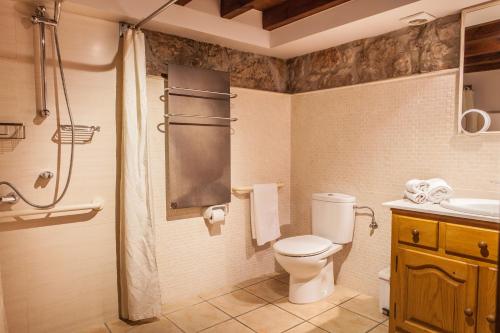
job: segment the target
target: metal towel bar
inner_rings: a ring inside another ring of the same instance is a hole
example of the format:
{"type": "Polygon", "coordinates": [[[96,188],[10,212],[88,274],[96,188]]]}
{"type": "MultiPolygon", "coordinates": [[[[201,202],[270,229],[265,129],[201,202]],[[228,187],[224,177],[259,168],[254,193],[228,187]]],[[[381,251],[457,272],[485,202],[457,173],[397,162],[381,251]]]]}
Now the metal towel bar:
{"type": "MultiPolygon", "coordinates": [[[[169,94],[173,93],[171,91],[171,90],[175,90],[187,92],[203,93],[232,98],[236,98],[238,95],[234,93],[222,92],[212,91],[208,90],[189,88],[177,87],[173,86],[175,87],[168,87],[163,90],[169,94]]],[[[164,102],[166,101],[166,97],[167,96],[164,95],[160,96],[160,100],[164,102]]],[[[194,96],[194,95],[191,97],[204,97],[202,96],[194,96]]],[[[190,96],[192,95],[187,95],[190,96]]]]}
{"type": "Polygon", "coordinates": [[[163,116],[166,118],[176,117],[195,118],[200,118],[218,120],[226,120],[232,122],[239,120],[237,119],[239,118],[228,117],[208,116],[193,114],[174,114],[168,113],[163,116]]]}

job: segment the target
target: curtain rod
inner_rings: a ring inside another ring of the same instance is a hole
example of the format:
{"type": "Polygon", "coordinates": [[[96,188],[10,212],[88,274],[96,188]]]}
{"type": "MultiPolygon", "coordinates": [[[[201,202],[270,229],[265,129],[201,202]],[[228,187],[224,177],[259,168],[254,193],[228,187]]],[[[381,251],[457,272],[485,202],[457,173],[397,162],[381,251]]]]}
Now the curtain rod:
{"type": "Polygon", "coordinates": [[[130,26],[130,28],[135,29],[139,29],[145,24],[151,20],[166,9],[177,2],[179,0],[170,0],[156,10],[148,16],[143,19],[137,23],[133,25],[130,26]]]}

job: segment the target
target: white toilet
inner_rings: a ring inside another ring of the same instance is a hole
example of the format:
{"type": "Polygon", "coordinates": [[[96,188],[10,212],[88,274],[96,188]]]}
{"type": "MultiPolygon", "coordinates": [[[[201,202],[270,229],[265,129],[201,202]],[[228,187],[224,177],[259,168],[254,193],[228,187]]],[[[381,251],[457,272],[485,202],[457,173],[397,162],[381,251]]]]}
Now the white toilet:
{"type": "Polygon", "coordinates": [[[330,295],[334,289],[333,264],[332,255],[342,249],[344,244],[351,243],[353,238],[354,224],[354,208],[356,197],[339,193],[317,193],[312,195],[312,235],[297,236],[280,240],[274,244],[275,258],[290,275],[289,296],[289,302],[302,304],[318,301],[330,295]]]}

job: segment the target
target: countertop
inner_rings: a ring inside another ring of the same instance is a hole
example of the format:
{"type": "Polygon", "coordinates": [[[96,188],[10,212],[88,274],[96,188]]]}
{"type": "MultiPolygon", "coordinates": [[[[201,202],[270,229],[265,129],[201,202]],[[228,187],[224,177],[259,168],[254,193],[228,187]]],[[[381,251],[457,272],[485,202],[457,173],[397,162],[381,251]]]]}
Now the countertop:
{"type": "Polygon", "coordinates": [[[383,203],[382,205],[386,207],[403,210],[426,213],[440,215],[463,218],[484,221],[489,222],[500,223],[500,218],[473,214],[469,214],[444,208],[438,204],[427,202],[423,204],[417,204],[407,199],[402,199],[383,203]]]}

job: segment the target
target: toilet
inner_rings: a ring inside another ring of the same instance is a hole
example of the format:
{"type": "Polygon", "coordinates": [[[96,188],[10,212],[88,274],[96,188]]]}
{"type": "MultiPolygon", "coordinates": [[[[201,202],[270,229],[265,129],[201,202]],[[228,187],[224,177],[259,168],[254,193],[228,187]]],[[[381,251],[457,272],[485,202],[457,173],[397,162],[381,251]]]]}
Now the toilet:
{"type": "Polygon", "coordinates": [[[289,291],[289,302],[301,304],[318,301],[329,296],[334,291],[333,260],[333,255],[341,250],[344,244],[352,243],[354,227],[354,209],[356,198],[349,195],[338,193],[315,193],[312,197],[312,234],[286,238],[278,241],[273,245],[276,261],[290,274],[289,291]]]}

